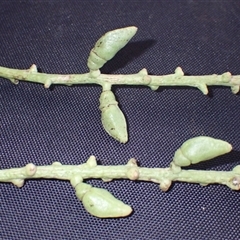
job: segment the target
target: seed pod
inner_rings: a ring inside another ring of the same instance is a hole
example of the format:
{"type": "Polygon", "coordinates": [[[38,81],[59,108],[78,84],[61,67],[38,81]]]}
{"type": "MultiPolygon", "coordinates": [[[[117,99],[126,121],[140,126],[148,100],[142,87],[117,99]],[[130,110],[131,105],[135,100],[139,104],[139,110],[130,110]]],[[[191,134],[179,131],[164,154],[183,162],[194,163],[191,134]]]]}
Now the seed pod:
{"type": "Polygon", "coordinates": [[[189,166],[190,164],[194,164],[211,159],[229,152],[232,150],[232,146],[229,143],[222,140],[216,139],[209,137],[203,136],[199,136],[201,137],[196,137],[188,140],[182,144],[182,145],[175,153],[173,160],[174,163],[179,166],[189,166]]]}
{"type": "Polygon", "coordinates": [[[85,209],[92,215],[101,218],[110,218],[123,217],[127,216],[132,212],[132,208],[116,198],[109,192],[107,190],[94,187],[93,186],[90,190],[85,193],[82,199],[83,204],[85,209]]]}
{"type": "Polygon", "coordinates": [[[96,70],[100,68],[109,60],[113,58],[118,51],[124,47],[135,34],[137,30],[138,29],[134,26],[129,26],[131,27],[122,28],[118,29],[108,32],[99,39],[96,43],[94,47],[90,52],[87,64],[90,70],[96,70]]]}
{"type": "Polygon", "coordinates": [[[118,104],[112,91],[108,90],[103,92],[102,91],[100,98],[100,107],[99,107],[102,113],[101,115],[101,119],[103,126],[107,133],[115,139],[122,143],[126,143],[128,139],[127,128],[127,126],[125,118],[122,112],[118,106],[118,104]]]}

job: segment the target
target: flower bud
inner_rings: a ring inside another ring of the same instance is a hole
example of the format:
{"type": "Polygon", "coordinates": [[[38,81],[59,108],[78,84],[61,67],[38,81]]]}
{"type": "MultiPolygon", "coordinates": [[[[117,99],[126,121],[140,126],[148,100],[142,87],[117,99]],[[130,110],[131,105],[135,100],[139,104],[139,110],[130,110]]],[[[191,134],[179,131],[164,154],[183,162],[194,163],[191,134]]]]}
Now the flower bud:
{"type": "Polygon", "coordinates": [[[112,91],[108,90],[103,92],[102,91],[100,98],[100,109],[102,113],[101,115],[101,119],[103,126],[107,133],[115,139],[122,143],[126,143],[128,139],[127,128],[127,126],[125,118],[122,112],[118,106],[118,104],[112,91]]]}
{"type": "Polygon", "coordinates": [[[90,70],[97,70],[103,66],[107,61],[113,58],[118,51],[124,47],[135,34],[137,30],[137,28],[133,26],[129,26],[131,27],[127,27],[118,29],[111,31],[108,32],[99,39],[96,43],[94,47],[90,52],[87,64],[90,70]]]}
{"type": "Polygon", "coordinates": [[[110,218],[123,217],[127,216],[132,212],[132,208],[116,198],[109,192],[107,190],[94,187],[93,187],[85,193],[82,199],[83,204],[85,209],[92,215],[101,218],[110,218]]]}
{"type": "Polygon", "coordinates": [[[194,164],[211,159],[229,152],[232,150],[232,146],[229,143],[222,140],[216,139],[209,137],[204,136],[200,136],[188,140],[182,144],[182,145],[175,153],[173,160],[174,163],[179,166],[189,166],[190,164],[194,164]]]}

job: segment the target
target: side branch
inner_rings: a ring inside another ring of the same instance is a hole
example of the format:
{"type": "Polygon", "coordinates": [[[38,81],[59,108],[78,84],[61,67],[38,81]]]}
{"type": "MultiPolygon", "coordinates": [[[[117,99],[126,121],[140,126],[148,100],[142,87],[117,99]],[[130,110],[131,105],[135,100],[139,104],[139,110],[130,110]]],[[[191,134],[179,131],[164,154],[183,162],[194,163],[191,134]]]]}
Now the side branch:
{"type": "Polygon", "coordinates": [[[216,86],[226,86],[231,87],[232,92],[236,94],[240,88],[240,75],[232,76],[231,73],[227,72],[220,75],[212,74],[214,75],[198,76],[185,76],[181,68],[179,67],[176,69],[174,74],[160,76],[148,75],[147,70],[143,69],[139,72],[135,74],[119,75],[101,74],[99,70],[91,70],[89,73],[79,74],[60,75],[56,74],[38,73],[36,65],[33,64],[29,69],[23,70],[0,67],[0,77],[8,79],[12,82],[16,84],[18,83],[18,80],[39,83],[44,84],[45,88],[49,88],[53,84],[62,84],[66,85],[81,84],[98,84],[103,86],[106,85],[140,85],[149,86],[152,90],[156,90],[158,87],[165,86],[185,86],[196,87],[205,94],[209,93],[208,92],[207,86],[215,85],[216,86]]]}
{"type": "Polygon", "coordinates": [[[11,182],[19,187],[23,186],[25,179],[31,179],[42,178],[49,179],[72,180],[74,176],[82,177],[80,179],[101,179],[105,181],[110,181],[114,179],[124,179],[146,181],[152,182],[160,184],[160,188],[164,191],[167,191],[173,181],[196,183],[203,185],[214,184],[216,183],[225,185],[234,190],[240,190],[240,165],[235,167],[232,171],[217,171],[195,170],[184,170],[172,163],[170,168],[148,168],[138,167],[135,159],[130,159],[126,165],[110,166],[97,166],[97,164],[94,156],[91,156],[87,162],[87,163],[76,166],[74,165],[62,165],[58,161],[48,166],[36,166],[31,163],[21,168],[17,168],[2,170],[0,170],[0,182],[11,182]]]}

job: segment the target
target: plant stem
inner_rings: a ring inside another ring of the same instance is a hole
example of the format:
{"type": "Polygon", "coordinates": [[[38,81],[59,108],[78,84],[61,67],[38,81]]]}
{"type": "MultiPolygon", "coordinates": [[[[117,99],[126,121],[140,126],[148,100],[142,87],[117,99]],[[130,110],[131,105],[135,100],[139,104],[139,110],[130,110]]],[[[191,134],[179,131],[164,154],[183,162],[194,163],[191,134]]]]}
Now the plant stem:
{"type": "Polygon", "coordinates": [[[125,179],[145,181],[159,183],[162,190],[167,191],[173,181],[176,181],[192,183],[197,183],[204,185],[212,184],[216,183],[225,185],[234,190],[240,190],[240,165],[236,167],[231,171],[218,171],[196,170],[183,170],[172,163],[169,168],[152,168],[138,167],[135,159],[130,159],[126,165],[110,166],[97,166],[96,161],[94,156],[91,156],[87,162],[87,163],[76,166],[77,165],[62,165],[58,162],[48,166],[36,166],[31,163],[26,165],[25,167],[0,170],[0,182],[11,182],[19,187],[23,186],[25,179],[33,179],[40,178],[51,179],[70,180],[75,176],[79,176],[83,179],[88,179],[97,178],[106,181],[110,181],[114,179],[125,179]]]}
{"type": "Polygon", "coordinates": [[[213,85],[226,86],[231,87],[232,93],[238,93],[240,86],[240,75],[233,76],[228,72],[221,75],[215,75],[217,74],[202,76],[185,76],[181,68],[179,67],[176,69],[174,74],[159,76],[148,75],[147,70],[143,68],[139,73],[133,74],[123,75],[119,75],[101,74],[99,70],[93,71],[88,72],[90,73],[78,74],[61,75],[55,74],[51,74],[41,73],[37,72],[36,65],[33,65],[29,68],[31,69],[23,70],[0,67],[0,77],[8,79],[14,83],[18,83],[18,80],[27,81],[38,83],[42,83],[47,89],[52,84],[63,84],[67,85],[78,84],[98,84],[104,86],[104,84],[113,85],[143,85],[151,87],[151,89],[155,90],[161,86],[187,86],[196,87],[200,90],[205,94],[208,94],[207,85],[213,85]]]}

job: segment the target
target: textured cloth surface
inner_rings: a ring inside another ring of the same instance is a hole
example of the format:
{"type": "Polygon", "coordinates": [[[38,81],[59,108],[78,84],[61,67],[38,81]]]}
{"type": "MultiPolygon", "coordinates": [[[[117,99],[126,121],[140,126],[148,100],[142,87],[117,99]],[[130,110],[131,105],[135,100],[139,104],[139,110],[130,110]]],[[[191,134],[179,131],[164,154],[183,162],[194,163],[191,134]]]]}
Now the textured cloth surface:
{"type": "MultiPolygon", "coordinates": [[[[142,167],[168,167],[176,149],[186,140],[196,136],[205,135],[225,140],[232,144],[234,149],[231,153],[192,167],[198,169],[230,170],[240,162],[240,95],[233,95],[228,87],[209,87],[209,96],[204,96],[198,89],[185,87],[171,87],[161,88],[155,92],[146,87],[115,86],[113,90],[128,121],[129,142],[123,145],[114,140],[106,134],[101,125],[98,99],[102,89],[98,85],[56,86],[47,90],[41,85],[22,81],[16,86],[6,79],[0,78],[1,92],[0,169],[25,166],[29,162],[39,165],[47,165],[59,160],[62,164],[80,164],[85,162],[90,155],[94,154],[102,165],[125,164],[131,156],[136,158],[142,167]]],[[[97,1],[11,1],[1,0],[0,5],[0,66],[23,69],[28,69],[34,62],[43,73],[83,73],[88,71],[86,63],[89,51],[100,36],[113,29],[133,25],[138,26],[138,32],[128,45],[102,68],[102,72],[128,74],[137,72],[144,68],[148,69],[149,74],[160,75],[173,73],[177,66],[181,66],[185,74],[194,75],[220,74],[229,71],[234,75],[240,75],[240,1],[97,1]]],[[[105,183],[99,180],[88,180],[92,185],[107,189],[120,199],[133,207],[134,211],[130,217],[119,219],[98,219],[88,214],[76,197],[73,189],[68,182],[55,180],[28,180],[21,189],[6,183],[0,183],[0,239],[240,239],[239,223],[240,219],[240,193],[221,185],[212,185],[205,187],[196,184],[174,183],[168,192],[161,192],[157,184],[122,180],[105,183]]]]}

